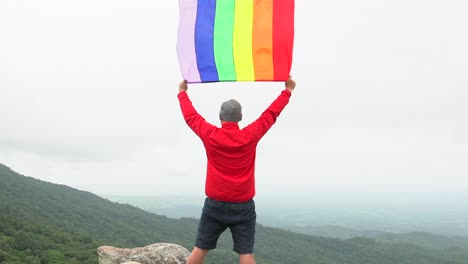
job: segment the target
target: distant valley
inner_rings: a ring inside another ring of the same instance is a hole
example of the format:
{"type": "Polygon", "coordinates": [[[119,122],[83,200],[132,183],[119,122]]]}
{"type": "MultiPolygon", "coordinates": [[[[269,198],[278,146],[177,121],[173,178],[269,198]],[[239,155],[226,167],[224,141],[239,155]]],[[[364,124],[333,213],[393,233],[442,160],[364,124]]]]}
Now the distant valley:
{"type": "MultiPolygon", "coordinates": [[[[458,215],[454,212],[444,215],[440,208],[433,208],[433,212],[428,209],[411,210],[411,208],[402,208],[394,210],[382,208],[378,209],[373,209],[368,206],[355,206],[355,208],[311,205],[302,204],[295,208],[289,204],[287,200],[283,200],[281,204],[264,198],[256,200],[259,223],[305,234],[342,239],[357,237],[367,237],[386,242],[395,242],[410,243],[421,246],[440,248],[460,247],[468,248],[468,218],[462,218],[467,211],[460,211],[458,215]]],[[[204,197],[198,196],[126,196],[104,195],[108,199],[121,203],[130,204],[148,211],[172,218],[189,217],[199,218],[204,197]]]]}
{"type": "MultiPolygon", "coordinates": [[[[89,192],[77,190],[68,186],[43,181],[17,173],[8,167],[0,164],[0,264],[97,264],[96,248],[103,245],[123,247],[137,247],[159,242],[167,242],[179,244],[189,249],[193,246],[198,221],[196,217],[184,217],[176,219],[143,210],[127,203],[112,201],[89,192]]],[[[256,230],[256,243],[255,250],[258,263],[267,264],[287,264],[294,263],[335,264],[339,263],[360,264],[468,264],[468,249],[460,243],[451,248],[413,245],[396,241],[390,243],[372,238],[358,237],[343,239],[303,234],[259,224],[256,230]]],[[[229,232],[225,232],[218,243],[218,248],[209,253],[206,264],[228,264],[237,262],[237,256],[232,251],[232,244],[229,232]]],[[[173,205],[163,201],[158,207],[174,208],[176,204],[187,206],[200,206],[199,200],[172,199],[173,205]]],[[[407,234],[408,239],[421,239],[421,234],[407,234]]]]}

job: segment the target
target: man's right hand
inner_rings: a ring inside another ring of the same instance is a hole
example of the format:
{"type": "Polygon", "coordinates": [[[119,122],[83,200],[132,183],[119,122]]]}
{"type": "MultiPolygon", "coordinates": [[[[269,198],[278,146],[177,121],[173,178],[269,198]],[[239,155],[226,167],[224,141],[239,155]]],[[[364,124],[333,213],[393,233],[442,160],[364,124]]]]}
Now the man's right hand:
{"type": "Polygon", "coordinates": [[[295,89],[296,83],[291,77],[290,75],[289,78],[286,82],[285,80],[285,87],[288,91],[292,92],[295,89]]]}
{"type": "Polygon", "coordinates": [[[179,92],[180,92],[184,91],[185,93],[188,89],[187,81],[183,80],[185,81],[180,82],[179,87],[179,92]]]}

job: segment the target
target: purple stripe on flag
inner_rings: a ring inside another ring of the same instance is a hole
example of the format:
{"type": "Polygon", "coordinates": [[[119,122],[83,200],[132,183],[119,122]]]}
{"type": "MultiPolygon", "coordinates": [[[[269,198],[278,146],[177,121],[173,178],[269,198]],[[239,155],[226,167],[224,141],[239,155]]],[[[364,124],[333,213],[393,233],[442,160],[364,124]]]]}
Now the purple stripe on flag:
{"type": "Polygon", "coordinates": [[[195,50],[195,44],[194,39],[196,18],[197,12],[197,0],[179,0],[179,22],[177,46],[177,51],[179,62],[183,77],[187,81],[192,83],[201,82],[200,76],[197,65],[197,60],[195,50]]]}

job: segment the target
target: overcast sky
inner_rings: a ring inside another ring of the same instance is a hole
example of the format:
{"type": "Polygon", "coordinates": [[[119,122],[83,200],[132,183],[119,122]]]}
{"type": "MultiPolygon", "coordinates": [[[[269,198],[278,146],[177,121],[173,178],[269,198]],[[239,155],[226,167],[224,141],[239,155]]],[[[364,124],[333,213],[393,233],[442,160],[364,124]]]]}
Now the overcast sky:
{"type": "MultiPolygon", "coordinates": [[[[422,188],[428,185],[468,189],[468,2],[464,0],[361,0],[353,1],[341,0],[319,1],[296,0],[295,41],[292,74],[298,84],[290,102],[275,125],[259,144],[257,155],[257,193],[298,192],[346,186],[382,184],[388,187],[406,185],[422,188]]],[[[101,194],[203,194],[206,160],[202,143],[183,122],[176,95],[181,78],[176,51],[176,37],[178,22],[178,1],[120,0],[49,0],[35,1],[1,0],[0,5],[0,162],[25,175],[101,194]]],[[[236,98],[242,103],[244,112],[242,127],[256,119],[284,87],[283,83],[221,83],[189,86],[189,94],[196,108],[210,123],[218,124],[219,105],[227,99],[236,98]]]]}

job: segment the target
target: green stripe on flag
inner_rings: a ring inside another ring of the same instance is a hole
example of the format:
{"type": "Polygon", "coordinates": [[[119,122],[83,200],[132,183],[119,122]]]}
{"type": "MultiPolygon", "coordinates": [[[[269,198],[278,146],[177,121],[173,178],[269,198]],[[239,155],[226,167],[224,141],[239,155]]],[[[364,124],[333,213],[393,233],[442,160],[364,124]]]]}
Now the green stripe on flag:
{"type": "Polygon", "coordinates": [[[216,65],[220,82],[221,81],[232,81],[236,80],[236,77],[233,54],[233,36],[234,22],[235,0],[217,0],[216,9],[214,35],[214,49],[216,65]]]}

